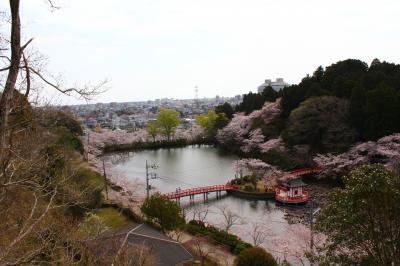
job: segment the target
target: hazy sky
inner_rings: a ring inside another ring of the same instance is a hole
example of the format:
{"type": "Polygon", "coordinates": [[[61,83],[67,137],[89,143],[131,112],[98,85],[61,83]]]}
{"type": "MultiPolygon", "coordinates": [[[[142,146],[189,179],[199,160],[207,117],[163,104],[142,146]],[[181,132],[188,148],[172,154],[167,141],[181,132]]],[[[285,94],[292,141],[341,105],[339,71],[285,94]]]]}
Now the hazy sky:
{"type": "MultiPolygon", "coordinates": [[[[62,73],[70,83],[96,82],[105,78],[109,79],[109,90],[95,100],[104,102],[145,100],[165,97],[176,98],[193,98],[195,85],[199,90],[199,97],[230,96],[254,90],[267,78],[284,77],[289,83],[297,83],[308,73],[312,73],[319,64],[325,66],[342,59],[357,58],[370,63],[375,57],[400,64],[400,1],[337,0],[333,1],[315,0],[249,0],[245,1],[221,0],[57,0],[62,9],[51,12],[45,0],[21,0],[22,18],[24,38],[34,37],[35,46],[49,58],[48,69],[55,73],[62,73]]],[[[1,0],[0,9],[8,9],[8,1],[1,0]]]]}

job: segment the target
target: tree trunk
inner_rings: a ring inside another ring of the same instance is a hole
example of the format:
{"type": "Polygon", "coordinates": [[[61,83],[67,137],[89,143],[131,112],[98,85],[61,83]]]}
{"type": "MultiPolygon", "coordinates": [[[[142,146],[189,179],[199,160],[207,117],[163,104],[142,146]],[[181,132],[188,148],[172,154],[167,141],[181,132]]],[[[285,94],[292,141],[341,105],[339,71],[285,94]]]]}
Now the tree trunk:
{"type": "Polygon", "coordinates": [[[2,162],[6,149],[8,149],[7,138],[8,117],[10,110],[12,106],[12,102],[14,94],[16,81],[18,76],[21,57],[21,27],[19,14],[19,10],[20,0],[11,0],[9,1],[12,19],[11,30],[11,59],[10,66],[7,79],[0,101],[0,145],[1,149],[0,156],[0,162],[2,162]]]}

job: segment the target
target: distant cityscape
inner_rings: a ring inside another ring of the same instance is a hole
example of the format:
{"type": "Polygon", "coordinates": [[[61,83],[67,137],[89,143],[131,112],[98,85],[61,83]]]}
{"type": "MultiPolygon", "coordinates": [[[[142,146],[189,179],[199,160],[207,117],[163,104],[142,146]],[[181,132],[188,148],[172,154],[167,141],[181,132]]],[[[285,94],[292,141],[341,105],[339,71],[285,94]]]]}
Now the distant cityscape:
{"type": "MultiPolygon", "coordinates": [[[[226,102],[233,106],[241,104],[243,95],[237,95],[233,97],[222,97],[217,95],[215,98],[176,99],[166,98],[153,100],[133,102],[118,102],[75,105],[67,106],[68,109],[75,114],[82,124],[88,128],[93,129],[97,127],[106,128],[114,130],[120,130],[135,131],[144,128],[147,122],[156,119],[159,108],[169,108],[178,111],[181,115],[182,123],[181,127],[190,127],[194,125],[195,121],[195,116],[204,113],[213,108],[226,102]]],[[[277,78],[275,82],[270,79],[266,79],[264,83],[257,88],[257,92],[261,93],[269,86],[277,92],[291,84],[285,82],[283,78],[277,78]]],[[[197,95],[197,87],[196,89],[196,97],[197,95]]]]}
{"type": "Polygon", "coordinates": [[[208,111],[223,103],[227,102],[233,106],[239,104],[242,100],[242,96],[238,95],[233,97],[223,97],[217,96],[213,98],[189,99],[172,99],[166,98],[153,100],[134,102],[120,102],[102,103],[79,105],[74,105],[65,107],[75,114],[83,125],[91,129],[95,129],[97,127],[106,128],[114,130],[122,130],[135,131],[144,127],[147,122],[156,119],[159,108],[168,108],[176,110],[181,114],[182,126],[187,127],[193,126],[195,122],[195,116],[208,111]]]}

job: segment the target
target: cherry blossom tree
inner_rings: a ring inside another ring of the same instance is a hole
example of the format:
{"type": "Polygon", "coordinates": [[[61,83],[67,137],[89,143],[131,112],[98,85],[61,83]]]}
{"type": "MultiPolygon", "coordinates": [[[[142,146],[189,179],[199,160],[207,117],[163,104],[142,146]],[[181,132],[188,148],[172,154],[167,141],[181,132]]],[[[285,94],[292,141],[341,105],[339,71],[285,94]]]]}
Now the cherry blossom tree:
{"type": "Polygon", "coordinates": [[[283,142],[281,138],[279,137],[280,138],[272,139],[271,139],[259,145],[259,148],[262,153],[266,153],[271,150],[276,149],[283,146],[283,142]]]}
{"type": "Polygon", "coordinates": [[[278,184],[287,181],[283,178],[285,177],[284,172],[281,171],[274,167],[272,167],[265,172],[263,178],[266,189],[273,190],[275,186],[279,185],[278,184]]]}
{"type": "Polygon", "coordinates": [[[394,168],[399,161],[400,155],[400,134],[395,134],[381,138],[375,142],[371,141],[359,144],[355,146],[346,152],[338,155],[328,154],[319,154],[313,159],[323,170],[319,177],[338,178],[361,165],[369,163],[383,163],[388,167],[394,168]]]}
{"type": "Polygon", "coordinates": [[[235,114],[229,124],[224,128],[219,130],[216,137],[218,142],[222,145],[228,147],[239,147],[240,150],[246,153],[257,151],[267,152],[270,148],[271,144],[274,148],[279,146],[282,143],[278,141],[268,142],[264,143],[265,137],[260,128],[253,128],[255,120],[261,120],[264,125],[272,124],[281,114],[281,108],[280,99],[278,99],[274,102],[266,102],[263,107],[259,110],[254,111],[247,116],[242,113],[235,114]]]}
{"type": "Polygon", "coordinates": [[[244,140],[243,142],[243,146],[241,148],[242,151],[246,153],[253,152],[258,152],[260,149],[260,147],[264,142],[265,137],[264,136],[262,133],[261,129],[258,128],[250,132],[249,137],[249,138],[244,140]]]}
{"type": "Polygon", "coordinates": [[[266,125],[270,124],[274,121],[280,116],[282,111],[281,106],[281,97],[274,102],[266,102],[263,107],[259,110],[254,111],[250,114],[249,115],[250,119],[253,120],[257,118],[261,118],[266,125]]]}
{"type": "Polygon", "coordinates": [[[260,175],[262,176],[268,169],[273,168],[272,166],[258,159],[248,158],[247,159],[243,159],[238,161],[234,164],[234,170],[236,173],[240,173],[240,176],[243,176],[243,172],[246,174],[256,175],[254,176],[260,175]]]}
{"type": "Polygon", "coordinates": [[[174,139],[183,139],[189,141],[195,141],[203,138],[204,136],[204,130],[200,127],[196,125],[195,125],[190,128],[187,129],[179,127],[176,131],[174,135],[174,139]]]}
{"type": "Polygon", "coordinates": [[[251,129],[251,119],[247,116],[242,113],[239,113],[234,115],[234,116],[228,125],[222,129],[218,130],[217,136],[216,137],[218,142],[223,145],[229,145],[233,143],[240,146],[242,145],[244,140],[247,136],[251,129]]]}

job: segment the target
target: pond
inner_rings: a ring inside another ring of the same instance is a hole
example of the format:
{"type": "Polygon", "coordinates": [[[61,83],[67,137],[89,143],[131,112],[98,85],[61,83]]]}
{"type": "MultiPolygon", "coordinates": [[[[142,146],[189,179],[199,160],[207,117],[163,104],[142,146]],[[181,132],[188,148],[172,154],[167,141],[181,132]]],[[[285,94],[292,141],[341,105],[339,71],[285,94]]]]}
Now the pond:
{"type": "MultiPolygon", "coordinates": [[[[220,199],[216,199],[215,193],[210,193],[208,203],[204,204],[202,195],[195,196],[196,204],[191,206],[184,200],[181,205],[185,207],[185,214],[187,219],[191,219],[195,215],[205,217],[205,221],[223,229],[226,224],[223,212],[227,210],[239,218],[230,230],[249,243],[253,243],[253,238],[256,234],[256,228],[262,229],[263,233],[261,237],[262,246],[281,260],[285,258],[295,265],[300,264],[300,260],[305,260],[302,257],[303,251],[307,248],[310,237],[309,229],[305,226],[300,224],[290,225],[285,219],[285,214],[289,209],[285,206],[276,205],[274,201],[260,200],[247,200],[234,197],[226,194],[220,199]]],[[[150,180],[150,184],[153,188],[152,193],[157,190],[163,193],[175,191],[179,187],[183,189],[202,186],[225,184],[234,177],[234,164],[238,157],[224,153],[211,146],[190,146],[181,148],[135,151],[123,154],[114,154],[105,156],[105,160],[112,163],[114,169],[122,174],[139,178],[144,182],[146,173],[145,166],[147,160],[148,164],[156,164],[158,168],[149,171],[157,173],[157,178],[150,180]]]]}

